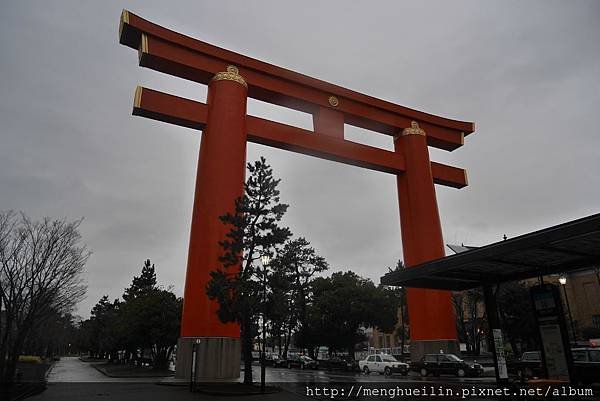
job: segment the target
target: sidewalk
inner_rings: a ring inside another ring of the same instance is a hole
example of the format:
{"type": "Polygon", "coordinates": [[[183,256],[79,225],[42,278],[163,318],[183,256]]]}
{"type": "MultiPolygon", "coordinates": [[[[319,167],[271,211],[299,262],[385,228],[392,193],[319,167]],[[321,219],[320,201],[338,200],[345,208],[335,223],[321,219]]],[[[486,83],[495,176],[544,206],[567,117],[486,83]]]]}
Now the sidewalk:
{"type": "Polygon", "coordinates": [[[284,391],[278,393],[238,396],[225,396],[211,395],[197,392],[191,393],[188,387],[159,385],[150,383],[122,383],[51,383],[45,392],[27,399],[33,401],[74,401],[100,399],[104,401],[136,401],[140,400],[163,401],[191,401],[203,400],[208,401],[227,400],[231,401],[240,398],[249,401],[261,400],[268,401],[294,401],[307,400],[307,398],[296,394],[284,391]]]}

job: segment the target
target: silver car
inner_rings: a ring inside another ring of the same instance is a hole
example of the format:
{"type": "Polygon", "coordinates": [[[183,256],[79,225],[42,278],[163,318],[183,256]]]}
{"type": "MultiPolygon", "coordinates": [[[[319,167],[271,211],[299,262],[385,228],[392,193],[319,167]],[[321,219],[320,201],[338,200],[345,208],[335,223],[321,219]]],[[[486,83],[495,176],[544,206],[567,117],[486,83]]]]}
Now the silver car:
{"type": "Polygon", "coordinates": [[[371,355],[359,362],[359,368],[366,374],[370,374],[370,372],[376,372],[389,376],[395,373],[399,373],[405,376],[408,372],[409,365],[399,361],[391,355],[381,354],[371,355]]]}

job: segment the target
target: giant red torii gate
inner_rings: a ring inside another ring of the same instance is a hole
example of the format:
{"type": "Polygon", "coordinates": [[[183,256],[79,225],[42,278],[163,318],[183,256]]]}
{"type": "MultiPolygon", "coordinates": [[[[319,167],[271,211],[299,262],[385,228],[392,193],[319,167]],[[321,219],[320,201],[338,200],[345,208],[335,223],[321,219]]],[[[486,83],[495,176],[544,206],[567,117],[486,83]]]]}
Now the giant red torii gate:
{"type": "MultiPolygon", "coordinates": [[[[226,228],[217,218],[234,208],[234,200],[243,194],[247,141],[397,175],[404,261],[408,267],[445,256],[434,183],[459,188],[467,186],[466,172],[462,169],[429,161],[429,146],[451,151],[463,145],[464,137],[474,131],[474,123],[447,119],[387,102],[220,48],[161,27],[124,10],[121,16],[119,36],[121,43],[138,51],[140,65],[209,86],[207,104],[140,87],[135,92],[133,114],[196,129],[203,130],[198,166],[186,278],[181,334],[178,346],[177,377],[188,377],[192,344],[199,343],[197,356],[198,378],[208,380],[239,377],[240,344],[238,325],[221,323],[215,313],[218,306],[206,298],[205,289],[210,271],[218,267],[221,250],[217,242],[225,237],[226,228]],[[311,131],[245,114],[248,97],[313,114],[314,131],[311,131]],[[395,151],[389,151],[344,140],[344,123],[393,136],[395,151]]],[[[454,314],[449,291],[408,289],[408,302],[413,357],[442,349],[452,351],[457,350],[454,314]]]]}

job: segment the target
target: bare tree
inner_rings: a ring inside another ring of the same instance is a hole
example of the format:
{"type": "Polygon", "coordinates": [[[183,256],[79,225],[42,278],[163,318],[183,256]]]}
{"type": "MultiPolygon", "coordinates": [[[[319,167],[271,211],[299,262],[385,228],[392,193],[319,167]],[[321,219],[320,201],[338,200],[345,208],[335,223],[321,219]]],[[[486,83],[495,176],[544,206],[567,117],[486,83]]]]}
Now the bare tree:
{"type": "Polygon", "coordinates": [[[17,359],[29,334],[55,312],[62,313],[70,311],[84,296],[86,290],[81,274],[90,254],[85,245],[80,245],[81,236],[78,230],[82,220],[72,222],[47,218],[34,222],[24,215],[11,212],[0,212],[0,378],[0,382],[9,383],[13,381],[17,359]]]}
{"type": "Polygon", "coordinates": [[[484,330],[486,318],[483,309],[483,295],[480,289],[473,289],[454,293],[452,299],[454,304],[456,315],[456,327],[459,340],[465,344],[467,348],[467,353],[474,355],[480,355],[480,344],[484,330]]]}

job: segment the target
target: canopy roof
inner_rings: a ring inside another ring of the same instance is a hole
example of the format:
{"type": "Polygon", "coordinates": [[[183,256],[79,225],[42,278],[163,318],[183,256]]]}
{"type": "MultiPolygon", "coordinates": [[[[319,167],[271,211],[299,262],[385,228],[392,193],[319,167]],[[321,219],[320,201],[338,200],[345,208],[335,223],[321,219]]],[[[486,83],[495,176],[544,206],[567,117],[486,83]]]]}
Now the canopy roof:
{"type": "Polygon", "coordinates": [[[549,274],[564,273],[600,265],[600,213],[590,216],[509,239],[449,256],[399,271],[390,272],[381,278],[381,283],[385,285],[436,289],[453,290],[463,290],[486,285],[492,285],[503,282],[520,280],[549,274]]]}

